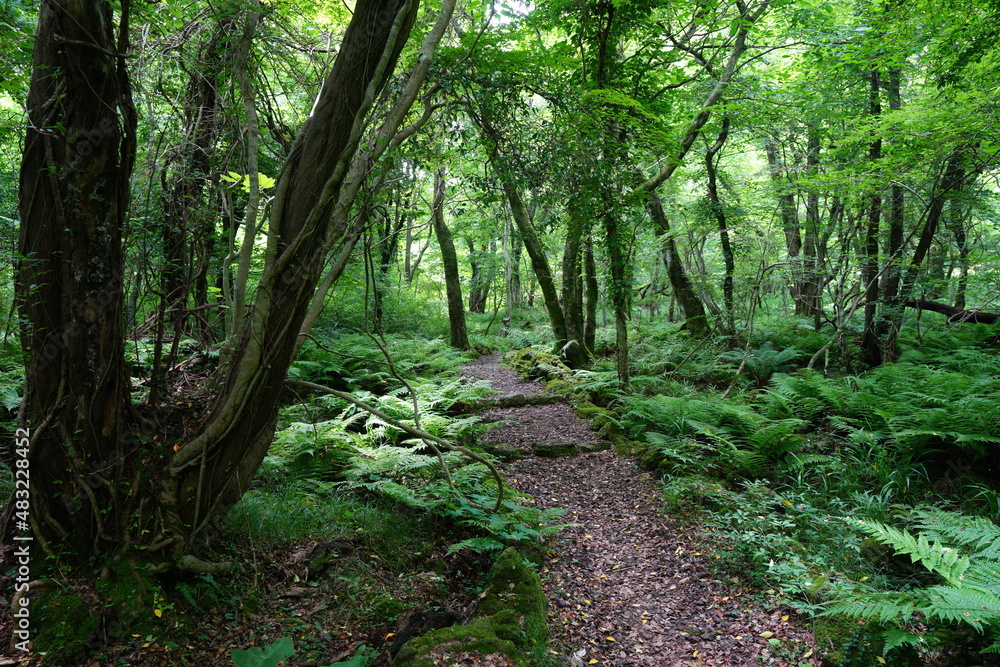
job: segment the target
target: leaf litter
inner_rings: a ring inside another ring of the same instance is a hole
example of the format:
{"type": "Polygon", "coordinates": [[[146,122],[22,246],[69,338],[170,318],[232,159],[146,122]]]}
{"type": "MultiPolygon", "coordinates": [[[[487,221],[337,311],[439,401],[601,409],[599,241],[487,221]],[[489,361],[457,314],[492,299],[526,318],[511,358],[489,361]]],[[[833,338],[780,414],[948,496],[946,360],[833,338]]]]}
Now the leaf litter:
{"type": "MultiPolygon", "coordinates": [[[[820,664],[813,638],[801,619],[737,581],[715,579],[707,566],[710,556],[700,553],[698,535],[689,527],[682,528],[659,512],[660,487],[653,477],[613,449],[555,459],[530,457],[533,443],[557,440],[590,443],[598,439],[585,420],[578,417],[567,403],[481,411],[484,420],[501,422],[484,436],[484,444],[521,450],[526,458],[507,464],[505,471],[514,488],[533,497],[538,508],[562,507],[567,511],[561,523],[573,523],[547,544],[548,557],[540,573],[549,603],[549,618],[554,647],[573,665],[655,666],[720,665],[747,666],[820,664]]],[[[489,381],[502,392],[538,393],[538,384],[522,380],[511,370],[497,364],[495,354],[467,367],[466,375],[489,381]]]]}

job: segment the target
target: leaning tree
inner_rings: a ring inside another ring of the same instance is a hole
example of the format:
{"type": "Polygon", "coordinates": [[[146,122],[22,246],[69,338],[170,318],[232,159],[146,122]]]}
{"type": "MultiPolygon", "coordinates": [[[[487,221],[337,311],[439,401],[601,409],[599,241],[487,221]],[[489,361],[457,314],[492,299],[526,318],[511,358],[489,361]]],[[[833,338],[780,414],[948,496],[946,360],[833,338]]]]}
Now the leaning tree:
{"type": "Polygon", "coordinates": [[[117,30],[108,0],[43,0],[40,9],[28,110],[30,119],[21,168],[19,263],[16,284],[26,362],[25,399],[19,420],[30,429],[30,524],[36,539],[50,556],[69,558],[140,548],[157,570],[205,571],[219,567],[196,557],[208,525],[244,494],[271,441],[279,396],[299,333],[331,245],[348,232],[333,211],[346,184],[367,116],[393,70],[417,14],[417,0],[358,0],[334,64],[280,174],[269,219],[265,262],[254,304],[248,309],[229,357],[199,413],[176,415],[131,404],[124,355],[122,231],[129,202],[129,182],[135,151],[135,117],[125,59],[128,48],[128,2],[123,0],[117,30]]]}

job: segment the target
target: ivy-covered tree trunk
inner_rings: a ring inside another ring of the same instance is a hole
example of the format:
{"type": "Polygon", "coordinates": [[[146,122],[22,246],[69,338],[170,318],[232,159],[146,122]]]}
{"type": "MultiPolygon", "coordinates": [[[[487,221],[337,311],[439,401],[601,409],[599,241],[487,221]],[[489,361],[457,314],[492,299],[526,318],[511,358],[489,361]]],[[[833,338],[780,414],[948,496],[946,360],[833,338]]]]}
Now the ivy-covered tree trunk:
{"type": "Polygon", "coordinates": [[[29,455],[32,473],[31,518],[35,537],[45,549],[64,558],[87,557],[141,547],[145,558],[162,560],[152,571],[215,569],[195,557],[205,527],[245,492],[270,443],[279,398],[301,323],[321,271],[331,234],[330,214],[371,106],[391,73],[414,20],[417,4],[411,0],[359,0],[322,92],[278,180],[263,273],[256,300],[229,365],[223,369],[219,392],[199,423],[182,414],[176,423],[165,417],[155,431],[130,408],[124,360],[121,241],[134,149],[134,119],[124,61],[128,46],[123,37],[115,43],[111,7],[102,0],[78,2],[45,1],[41,6],[29,107],[32,118],[21,168],[21,231],[17,291],[23,322],[22,340],[26,353],[26,426],[32,430],[29,455]]]}
{"type": "Polygon", "coordinates": [[[135,504],[122,473],[143,455],[126,448],[132,413],[124,363],[123,272],[122,237],[129,200],[129,180],[135,156],[135,116],[125,62],[127,25],[121,24],[116,42],[112,8],[105,0],[80,1],[46,0],[40,6],[28,107],[29,123],[21,166],[19,257],[16,278],[17,300],[22,321],[21,342],[26,355],[24,424],[31,432],[28,456],[31,471],[30,522],[36,538],[47,552],[85,554],[115,546],[135,504]]]}

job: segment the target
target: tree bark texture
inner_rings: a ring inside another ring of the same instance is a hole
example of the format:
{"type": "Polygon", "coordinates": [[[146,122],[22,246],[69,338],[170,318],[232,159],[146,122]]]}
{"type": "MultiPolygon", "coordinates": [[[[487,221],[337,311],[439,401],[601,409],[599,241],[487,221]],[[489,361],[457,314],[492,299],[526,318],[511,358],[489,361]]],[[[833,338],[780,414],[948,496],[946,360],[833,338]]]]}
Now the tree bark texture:
{"type": "Polygon", "coordinates": [[[265,266],[247,323],[242,327],[239,344],[204,429],[196,437],[182,444],[169,463],[160,495],[166,518],[164,530],[171,540],[170,555],[177,560],[189,552],[206,524],[242,496],[265,455],[272,436],[280,393],[300,328],[311,301],[328,252],[328,240],[349,234],[343,224],[332,225],[334,209],[359,142],[368,112],[391,73],[413,23],[417,6],[415,0],[362,0],[357,3],[334,64],[278,178],[268,233],[265,266]]]}
{"type": "Polygon", "coordinates": [[[22,321],[21,340],[26,356],[25,380],[26,422],[31,431],[28,457],[31,473],[30,518],[34,534],[49,554],[60,548],[86,553],[115,547],[134,507],[133,488],[122,476],[143,454],[130,450],[130,388],[124,365],[123,270],[122,234],[129,201],[129,179],[135,156],[135,115],[125,63],[127,24],[122,23],[116,43],[111,6],[105,1],[44,0],[40,7],[27,112],[29,120],[21,166],[19,256],[16,272],[17,303],[22,321]]]}

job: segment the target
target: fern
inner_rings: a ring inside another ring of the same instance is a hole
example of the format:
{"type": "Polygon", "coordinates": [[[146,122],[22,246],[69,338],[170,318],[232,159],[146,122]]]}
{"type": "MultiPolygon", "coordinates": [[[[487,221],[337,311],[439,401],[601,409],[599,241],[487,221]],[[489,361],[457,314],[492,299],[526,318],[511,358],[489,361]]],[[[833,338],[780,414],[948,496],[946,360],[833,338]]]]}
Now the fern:
{"type": "Polygon", "coordinates": [[[758,387],[762,387],[768,383],[775,374],[790,369],[802,354],[797,348],[788,348],[777,351],[769,340],[760,348],[752,351],[747,355],[741,350],[732,350],[720,356],[720,360],[737,367],[742,363],[744,372],[755,380],[758,387]]]}
{"type": "Polygon", "coordinates": [[[985,635],[992,644],[985,650],[996,652],[1000,649],[1000,549],[1000,527],[987,520],[939,510],[920,510],[915,513],[917,526],[922,531],[916,534],[873,521],[859,520],[852,522],[877,540],[894,548],[897,554],[910,556],[911,560],[942,579],[944,583],[905,592],[880,591],[850,595],[837,600],[824,613],[897,626],[886,638],[896,645],[915,642],[900,635],[900,628],[908,626],[916,615],[931,626],[924,635],[906,635],[918,639],[933,634],[935,623],[953,626],[968,626],[985,635]]]}

